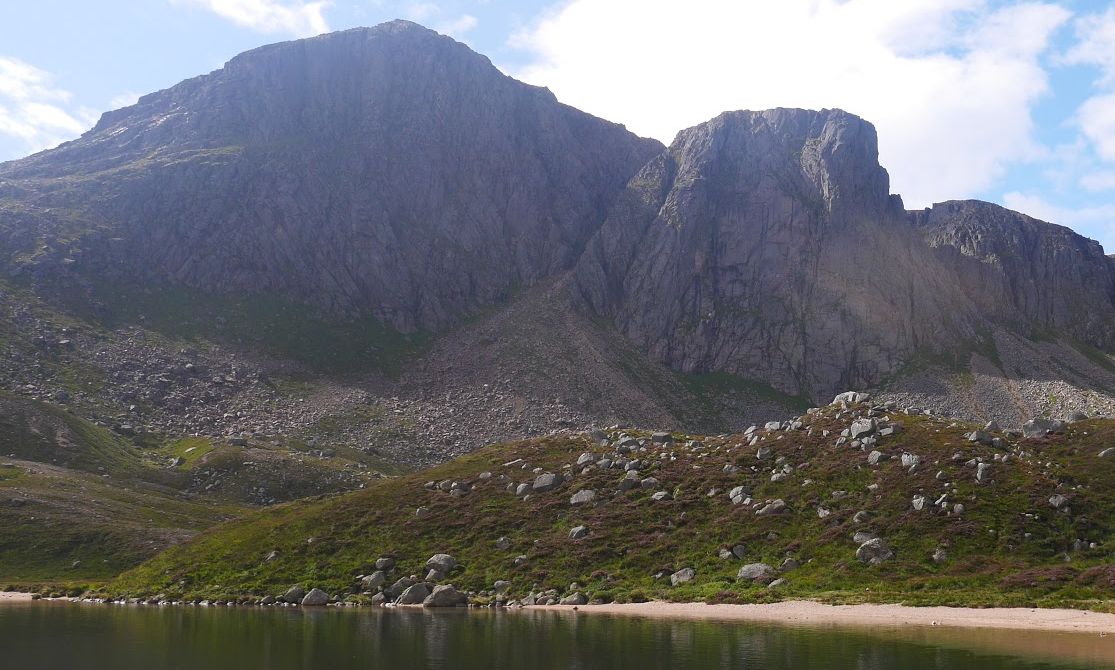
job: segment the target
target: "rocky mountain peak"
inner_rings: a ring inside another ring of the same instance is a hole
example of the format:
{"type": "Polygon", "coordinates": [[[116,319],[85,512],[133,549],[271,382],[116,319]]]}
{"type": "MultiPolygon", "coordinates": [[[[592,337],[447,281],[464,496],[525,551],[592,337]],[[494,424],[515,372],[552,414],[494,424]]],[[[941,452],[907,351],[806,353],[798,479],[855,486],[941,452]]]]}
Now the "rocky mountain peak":
{"type": "Polygon", "coordinates": [[[662,145],[557,102],[549,91],[517,82],[459,42],[408,22],[392,23],[268,46],[238,56],[219,70],[143,98],[134,106],[105,115],[91,132],[56,149],[0,166],[0,191],[19,194],[8,221],[35,221],[8,229],[10,256],[25,264],[31,250],[47,246],[68,259],[79,246],[82,258],[72,270],[132,281],[161,280],[214,291],[279,295],[336,317],[372,316],[400,330],[440,330],[506,297],[513,290],[570,267],[626,182],[662,145]]]}

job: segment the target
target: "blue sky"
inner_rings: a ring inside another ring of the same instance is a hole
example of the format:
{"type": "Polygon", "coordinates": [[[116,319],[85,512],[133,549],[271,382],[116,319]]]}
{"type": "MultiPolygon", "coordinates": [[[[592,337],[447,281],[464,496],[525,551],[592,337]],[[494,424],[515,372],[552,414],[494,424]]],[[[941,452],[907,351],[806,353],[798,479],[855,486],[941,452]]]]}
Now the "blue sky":
{"type": "Polygon", "coordinates": [[[498,0],[334,0],[327,2],[288,0],[7,0],[0,7],[0,160],[16,158],[81,134],[104,111],[130,103],[137,96],[217,68],[237,53],[267,43],[401,18],[412,19],[464,41],[511,75],[550,88],[564,101],[668,143],[675,132],[729,109],[758,109],[776,106],[841,107],[872,121],[879,130],[881,160],[892,174],[892,186],[912,209],[950,198],[979,197],[1069,226],[1115,250],[1115,5],[1095,0],[1024,2],[1000,0],[639,0],[585,0],[505,2],[498,0]]]}

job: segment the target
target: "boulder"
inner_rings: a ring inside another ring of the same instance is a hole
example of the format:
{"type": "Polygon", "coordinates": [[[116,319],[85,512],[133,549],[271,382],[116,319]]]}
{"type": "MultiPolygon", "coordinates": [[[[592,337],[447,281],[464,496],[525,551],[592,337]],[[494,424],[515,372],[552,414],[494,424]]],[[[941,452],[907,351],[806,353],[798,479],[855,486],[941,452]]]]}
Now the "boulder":
{"type": "Polygon", "coordinates": [[[1043,418],[1035,418],[1023,424],[1022,430],[1024,438],[1033,438],[1042,437],[1051,433],[1056,433],[1064,430],[1064,422],[1043,418]]]}
{"type": "Polygon", "coordinates": [[[870,401],[870,395],[853,391],[848,391],[837,395],[832,402],[831,405],[837,405],[842,403],[847,404],[854,404],[870,401]]]}
{"type": "Polygon", "coordinates": [[[442,553],[434,555],[428,559],[425,565],[428,569],[436,570],[444,574],[448,574],[457,566],[457,562],[452,556],[442,553]]]}
{"type": "Polygon", "coordinates": [[[978,463],[975,478],[978,483],[982,484],[990,481],[991,475],[991,463],[978,463]]]}
{"type": "Polygon", "coordinates": [[[391,557],[382,557],[376,560],[375,566],[377,570],[386,571],[392,570],[396,565],[396,560],[391,557]]]}
{"type": "Polygon", "coordinates": [[[878,537],[863,542],[858,548],[856,552],[856,558],[862,562],[872,565],[877,565],[894,557],[894,553],[886,542],[878,537]]]}
{"type": "Polygon", "coordinates": [[[1061,509],[1065,507],[1068,502],[1068,498],[1061,494],[1053,494],[1048,500],[1049,504],[1056,509],[1061,509]]]}
{"type": "Polygon", "coordinates": [[[693,568],[684,568],[677,571],[670,575],[671,586],[677,586],[680,584],[692,582],[695,578],[696,572],[693,568]]]}
{"type": "Polygon", "coordinates": [[[588,600],[586,596],[578,591],[566,597],[561,599],[559,604],[570,606],[579,606],[587,604],[588,600]]]}
{"type": "Polygon", "coordinates": [[[763,563],[752,563],[744,565],[740,568],[737,574],[737,580],[768,583],[775,577],[775,571],[770,565],[763,563]]]}
{"type": "Polygon", "coordinates": [[[423,582],[419,582],[408,587],[399,595],[395,602],[399,605],[417,605],[422,604],[431,592],[429,586],[423,582]]]}
{"type": "Polygon", "coordinates": [[[749,493],[746,487],[742,486],[737,486],[730,490],[728,494],[730,499],[733,504],[740,504],[750,498],[749,493]]]}
{"type": "Polygon", "coordinates": [[[651,438],[652,442],[663,444],[673,442],[673,438],[671,434],[667,432],[653,432],[651,438]]]}
{"type": "Polygon", "coordinates": [[[876,431],[877,425],[873,418],[858,419],[852,423],[849,429],[849,437],[854,440],[864,436],[870,435],[876,431]]]}
{"type": "Polygon", "coordinates": [[[452,585],[439,585],[434,587],[433,591],[421,602],[424,607],[453,607],[467,604],[467,596],[459,591],[452,585]]]}
{"type": "Polygon", "coordinates": [[[430,516],[430,509],[424,506],[419,506],[415,511],[415,517],[419,519],[423,519],[430,516]]]}
{"type": "Polygon", "coordinates": [[[888,455],[885,454],[877,450],[872,450],[868,456],[867,461],[869,465],[874,466],[888,459],[888,455]]]}
{"type": "Polygon", "coordinates": [[[595,457],[592,453],[588,452],[583,452],[578,458],[576,462],[577,466],[582,466],[590,464],[596,461],[595,457]]]}
{"type": "Polygon", "coordinates": [[[656,502],[670,501],[673,500],[673,496],[669,492],[665,491],[658,491],[651,496],[651,499],[656,502]]]}
{"type": "Polygon", "coordinates": [[[509,581],[505,580],[497,580],[493,585],[493,590],[498,594],[502,594],[508,592],[511,588],[513,584],[509,581]]]}
{"type": "Polygon", "coordinates": [[[780,499],[777,499],[764,506],[756,512],[756,516],[767,516],[778,515],[786,512],[787,507],[784,501],[780,499]]]}
{"type": "Polygon", "coordinates": [[[595,495],[595,491],[590,489],[581,489],[571,497],[569,501],[571,505],[576,506],[587,504],[593,502],[595,495]]]}
{"type": "Polygon", "coordinates": [[[384,572],[378,570],[369,575],[366,576],[361,579],[361,586],[366,591],[371,591],[380,588],[386,584],[386,576],[384,572]]]}
{"type": "Polygon", "coordinates": [[[305,589],[300,586],[293,586],[281,597],[284,602],[295,604],[301,603],[306,594],[305,589]]]}
{"type": "Polygon", "coordinates": [[[496,540],[495,545],[497,549],[502,550],[506,550],[510,548],[511,544],[510,539],[505,536],[502,536],[496,540]]]}
{"type": "Polygon", "coordinates": [[[553,473],[543,473],[536,477],[532,485],[531,490],[536,493],[541,493],[550,491],[558,487],[563,481],[562,475],[553,473]]]}
{"type": "Polygon", "coordinates": [[[577,540],[581,539],[585,537],[589,534],[589,530],[586,526],[582,525],[578,525],[570,530],[569,535],[570,540],[577,540]]]}
{"type": "Polygon", "coordinates": [[[320,589],[316,588],[312,588],[304,597],[301,602],[302,606],[323,606],[329,603],[329,595],[320,589]]]}

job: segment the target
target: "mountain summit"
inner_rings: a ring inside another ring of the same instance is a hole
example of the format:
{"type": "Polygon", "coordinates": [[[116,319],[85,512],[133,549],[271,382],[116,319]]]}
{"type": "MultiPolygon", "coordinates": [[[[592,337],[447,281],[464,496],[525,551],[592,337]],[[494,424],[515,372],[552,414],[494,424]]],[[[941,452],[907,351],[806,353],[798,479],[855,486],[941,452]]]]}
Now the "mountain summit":
{"type": "Polygon", "coordinates": [[[516,288],[570,267],[626,182],[662,145],[559,103],[549,91],[512,80],[466,46],[412,23],[396,22],[263,47],[235,57],[224,68],[140,99],[136,105],[105,114],[91,132],[54,150],[0,166],[5,261],[47,245],[51,254],[76,261],[78,270],[137,280],[158,279],[221,292],[274,293],[310,304],[334,316],[372,315],[400,330],[440,329],[505,298],[516,288]]]}

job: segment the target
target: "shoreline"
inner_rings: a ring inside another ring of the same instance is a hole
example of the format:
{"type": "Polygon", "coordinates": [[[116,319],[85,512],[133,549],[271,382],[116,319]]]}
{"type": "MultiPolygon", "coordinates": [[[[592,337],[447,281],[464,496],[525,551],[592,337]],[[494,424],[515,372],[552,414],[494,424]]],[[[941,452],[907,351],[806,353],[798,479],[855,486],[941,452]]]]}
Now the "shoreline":
{"type": "Polygon", "coordinates": [[[1115,634],[1115,614],[1068,609],[1009,608],[918,607],[889,604],[832,605],[811,601],[789,601],[766,604],[732,604],[676,603],[652,601],[643,603],[571,606],[567,605],[535,606],[525,609],[659,618],[690,619],[717,621],[747,621],[803,625],[862,626],[875,627],[937,627],[1115,634]]]}
{"type": "Polygon", "coordinates": [[[32,594],[28,593],[0,591],[0,602],[32,601],[32,594]]]}
{"type": "MultiPolygon", "coordinates": [[[[581,614],[600,614],[650,618],[731,622],[756,622],[803,626],[827,626],[889,628],[950,628],[1112,634],[1115,643],[1115,614],[1072,609],[1020,608],[980,608],[933,606],[925,607],[894,604],[875,604],[835,605],[806,600],[794,600],[773,603],[753,604],[708,604],[699,602],[681,603],[654,601],[639,603],[584,605],[533,605],[509,610],[563,612],[581,614]]],[[[0,591],[0,603],[29,602],[35,600],[32,593],[0,591]]],[[[405,609],[427,609],[420,606],[393,606],[405,609]]],[[[60,598],[72,602],[85,602],[80,599],[60,598]]],[[[434,611],[461,608],[430,608],[434,611]]],[[[185,603],[161,603],[180,606],[185,603]]]]}

